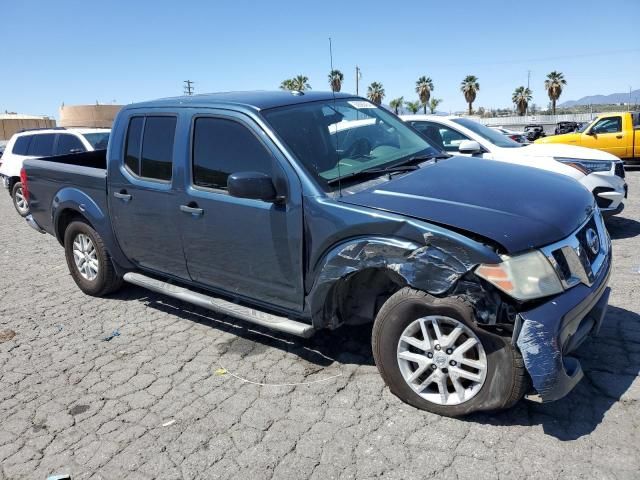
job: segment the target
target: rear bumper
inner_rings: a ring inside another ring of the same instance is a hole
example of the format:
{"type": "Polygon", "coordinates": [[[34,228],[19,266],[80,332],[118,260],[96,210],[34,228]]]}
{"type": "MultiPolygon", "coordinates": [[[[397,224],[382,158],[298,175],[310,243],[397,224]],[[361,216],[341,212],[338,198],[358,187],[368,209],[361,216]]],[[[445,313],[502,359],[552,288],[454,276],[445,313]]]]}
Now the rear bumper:
{"type": "Polygon", "coordinates": [[[578,348],[587,337],[598,333],[607,309],[610,289],[607,285],[611,268],[611,251],[600,270],[599,277],[591,287],[581,284],[577,285],[546,303],[518,315],[514,339],[523,357],[526,368],[531,378],[535,393],[527,397],[531,400],[545,402],[557,400],[568,394],[583,377],[582,369],[578,360],[568,355],[578,348]]]}

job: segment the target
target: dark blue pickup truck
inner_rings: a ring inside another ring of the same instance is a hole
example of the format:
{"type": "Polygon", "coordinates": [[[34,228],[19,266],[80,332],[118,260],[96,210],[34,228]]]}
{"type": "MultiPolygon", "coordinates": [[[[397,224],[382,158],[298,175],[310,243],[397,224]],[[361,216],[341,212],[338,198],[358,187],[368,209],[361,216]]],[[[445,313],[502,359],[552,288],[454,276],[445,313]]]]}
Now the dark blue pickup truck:
{"type": "Polygon", "coordinates": [[[611,243],[592,195],[574,180],[537,169],[444,154],[396,116],[366,100],[344,94],[287,92],[248,92],[174,98],[129,105],[117,115],[107,151],[26,162],[22,179],[31,203],[30,226],[55,236],[65,249],[68,267],[80,290],[90,295],[107,295],[129,282],[185,301],[291,334],[308,337],[321,328],[335,329],[345,324],[372,323],[372,349],[379,371],[393,393],[411,405],[444,415],[462,415],[473,411],[508,408],[524,396],[539,401],[557,400],[569,392],[582,377],[581,365],[571,354],[588,335],[597,333],[608,304],[611,243]]]}

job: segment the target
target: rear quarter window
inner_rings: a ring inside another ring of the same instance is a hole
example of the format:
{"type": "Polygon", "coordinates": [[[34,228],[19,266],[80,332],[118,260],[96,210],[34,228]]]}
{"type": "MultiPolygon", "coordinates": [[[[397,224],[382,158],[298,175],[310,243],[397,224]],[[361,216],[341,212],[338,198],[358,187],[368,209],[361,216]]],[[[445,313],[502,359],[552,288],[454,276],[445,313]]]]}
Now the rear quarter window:
{"type": "Polygon", "coordinates": [[[31,140],[33,136],[31,135],[25,135],[17,137],[12,149],[12,153],[16,155],[21,155],[26,156],[28,151],[31,140]]]}

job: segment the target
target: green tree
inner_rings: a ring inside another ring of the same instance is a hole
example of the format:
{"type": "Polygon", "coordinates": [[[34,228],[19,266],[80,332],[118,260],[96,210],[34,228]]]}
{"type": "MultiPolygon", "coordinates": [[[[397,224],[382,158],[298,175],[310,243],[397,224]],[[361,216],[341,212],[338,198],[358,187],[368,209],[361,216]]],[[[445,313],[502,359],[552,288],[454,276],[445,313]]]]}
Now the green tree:
{"type": "Polygon", "coordinates": [[[415,90],[424,109],[424,113],[426,114],[426,110],[430,97],[431,93],[434,89],[433,81],[430,77],[422,76],[416,81],[416,86],[415,90]]]}
{"type": "Polygon", "coordinates": [[[404,102],[404,97],[397,97],[399,98],[392,99],[389,104],[389,105],[394,111],[397,116],[399,113],[400,108],[403,106],[404,102]]]}
{"type": "Polygon", "coordinates": [[[291,79],[285,79],[287,80],[283,80],[280,85],[280,89],[287,90],[294,90],[293,85],[293,83],[291,79]]]}
{"type": "Polygon", "coordinates": [[[341,90],[342,83],[344,79],[344,75],[340,70],[334,69],[329,73],[328,77],[330,88],[335,92],[340,92],[341,90]]]}
{"type": "Polygon", "coordinates": [[[553,71],[548,74],[546,79],[544,85],[552,104],[552,112],[554,116],[556,113],[556,103],[561,95],[563,88],[567,83],[562,73],[557,71],[553,71]]]}
{"type": "Polygon", "coordinates": [[[461,83],[460,89],[464,95],[465,99],[468,104],[468,114],[472,115],[473,110],[472,105],[475,100],[480,87],[477,76],[472,75],[467,75],[461,83]]]}
{"type": "Polygon", "coordinates": [[[378,82],[372,82],[368,87],[367,96],[371,101],[377,105],[381,104],[383,99],[385,96],[385,91],[382,84],[378,82]]]}
{"type": "Polygon", "coordinates": [[[516,88],[512,95],[512,101],[515,105],[517,109],[520,116],[524,116],[527,110],[528,105],[532,98],[532,93],[530,89],[522,86],[516,88]]]}
{"type": "Polygon", "coordinates": [[[409,101],[405,102],[405,105],[408,110],[413,114],[415,114],[419,111],[421,104],[420,100],[412,102],[409,101]]]}
{"type": "Polygon", "coordinates": [[[442,99],[432,98],[431,100],[430,98],[429,105],[430,113],[433,114],[435,113],[438,106],[442,103],[442,99]]]}
{"type": "Polygon", "coordinates": [[[300,91],[311,90],[311,86],[308,82],[308,77],[303,75],[297,75],[297,76],[291,79],[292,83],[293,90],[300,91]]]}

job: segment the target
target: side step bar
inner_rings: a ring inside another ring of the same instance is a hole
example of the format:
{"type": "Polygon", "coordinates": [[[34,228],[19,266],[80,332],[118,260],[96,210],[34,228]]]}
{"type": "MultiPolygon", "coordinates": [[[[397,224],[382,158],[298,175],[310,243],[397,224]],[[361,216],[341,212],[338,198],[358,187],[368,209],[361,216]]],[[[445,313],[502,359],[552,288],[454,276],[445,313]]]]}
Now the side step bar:
{"type": "Polygon", "coordinates": [[[124,275],[124,280],[128,282],[148,289],[198,306],[269,328],[305,338],[310,338],[316,330],[310,325],[272,314],[233,303],[219,298],[206,295],[169,283],[165,282],[137,273],[129,272],[124,275]]]}

